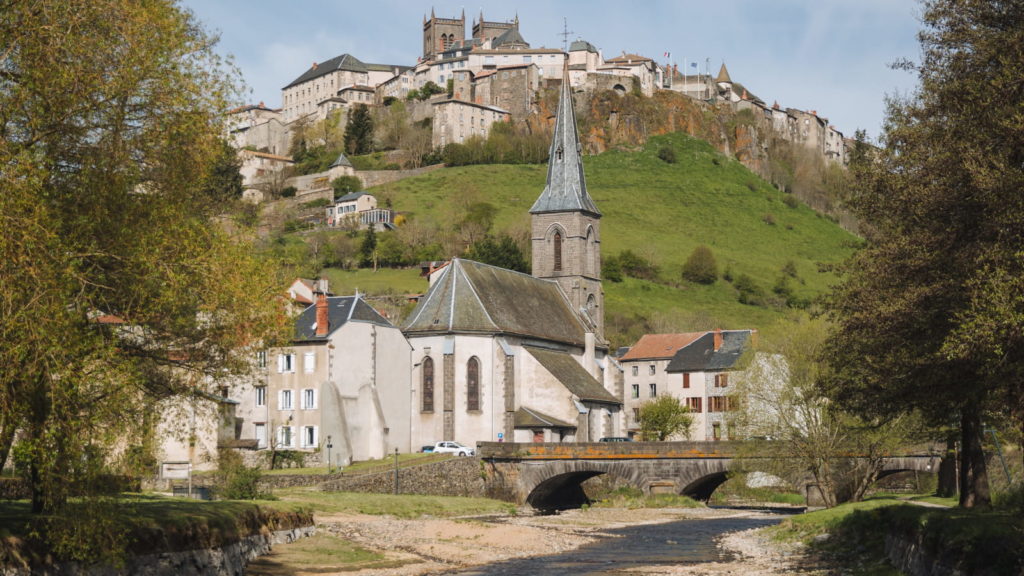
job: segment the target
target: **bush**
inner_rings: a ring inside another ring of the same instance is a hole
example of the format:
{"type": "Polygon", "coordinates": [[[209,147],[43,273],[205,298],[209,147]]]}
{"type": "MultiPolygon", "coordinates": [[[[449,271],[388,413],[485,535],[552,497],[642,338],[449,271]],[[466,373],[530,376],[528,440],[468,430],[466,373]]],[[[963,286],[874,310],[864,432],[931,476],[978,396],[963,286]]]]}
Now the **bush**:
{"type": "Polygon", "coordinates": [[[776,221],[772,213],[765,213],[762,218],[763,222],[773,227],[776,223],[776,221]]]}
{"type": "Polygon", "coordinates": [[[682,277],[689,281],[701,284],[713,284],[717,279],[717,264],[712,251],[707,245],[699,245],[692,252],[682,268],[682,277]]]}
{"type": "Polygon", "coordinates": [[[668,146],[664,146],[659,150],[658,154],[658,158],[667,163],[671,164],[675,164],[677,160],[676,154],[674,148],[668,146]]]}
{"type": "Polygon", "coordinates": [[[764,293],[762,289],[752,278],[745,274],[741,274],[735,278],[734,286],[738,292],[738,301],[743,304],[754,305],[762,305],[764,302],[764,293]]]}
{"type": "Polygon", "coordinates": [[[607,281],[618,283],[623,281],[623,276],[621,266],[618,258],[611,256],[604,259],[602,263],[602,278],[607,281]]]}
{"type": "Polygon", "coordinates": [[[785,194],[783,197],[783,203],[788,207],[794,209],[798,207],[799,203],[797,198],[791,194],[785,194]]]}
{"type": "Polygon", "coordinates": [[[285,198],[294,197],[297,192],[297,188],[293,186],[288,186],[282,189],[281,196],[285,198]]]}
{"type": "Polygon", "coordinates": [[[216,474],[215,493],[219,498],[237,500],[248,500],[263,499],[269,496],[260,487],[259,482],[262,474],[258,468],[246,466],[238,453],[228,449],[219,450],[218,469],[216,474]]]}
{"type": "Polygon", "coordinates": [[[619,254],[618,259],[622,272],[626,275],[635,278],[648,280],[652,281],[656,280],[658,271],[657,266],[652,263],[641,256],[629,250],[625,250],[619,254]]]}

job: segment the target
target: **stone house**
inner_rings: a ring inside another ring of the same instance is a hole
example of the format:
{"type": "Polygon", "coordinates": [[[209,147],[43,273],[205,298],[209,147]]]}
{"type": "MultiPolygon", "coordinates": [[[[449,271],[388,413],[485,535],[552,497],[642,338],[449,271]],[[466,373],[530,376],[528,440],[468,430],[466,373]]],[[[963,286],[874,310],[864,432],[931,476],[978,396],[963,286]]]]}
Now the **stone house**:
{"type": "Polygon", "coordinates": [[[289,131],[282,119],[280,109],[271,109],[262,103],[240,107],[228,112],[228,131],[230,140],[236,149],[249,149],[276,155],[283,155],[287,153],[290,141],[289,131]]]}
{"type": "Polygon", "coordinates": [[[366,86],[372,89],[405,71],[407,67],[395,65],[365,63],[349,54],[342,54],[321,63],[314,62],[311,67],[282,89],[282,100],[283,120],[288,123],[319,111],[321,102],[329,102],[331,98],[340,97],[347,102],[349,101],[338,93],[346,88],[357,86],[366,86]]]}
{"type": "Polygon", "coordinates": [[[486,138],[492,125],[496,122],[505,122],[510,120],[510,115],[508,111],[497,107],[456,100],[447,100],[434,103],[433,128],[433,146],[440,147],[453,143],[461,143],[472,136],[486,138]]]}
{"type": "Polygon", "coordinates": [[[381,458],[397,449],[402,453],[410,450],[409,421],[409,403],[410,346],[399,329],[393,326],[359,296],[330,297],[320,294],[315,305],[306,308],[295,320],[295,336],[291,345],[268,351],[266,385],[255,387],[251,397],[256,413],[243,431],[243,437],[254,438],[261,449],[297,450],[317,453],[321,461],[327,463],[323,453],[329,436],[333,446],[331,460],[338,463],[381,458]]]}
{"type": "Polygon", "coordinates": [[[642,404],[656,397],[668,394],[677,398],[690,408],[694,421],[690,431],[690,440],[705,441],[728,439],[727,413],[732,409],[730,394],[738,376],[739,360],[757,335],[755,330],[716,330],[715,331],[674,334],[645,335],[619,359],[624,371],[624,405],[627,413],[628,433],[633,436],[639,432],[639,410],[642,404]]]}
{"type": "Polygon", "coordinates": [[[394,220],[392,210],[378,209],[376,197],[364,191],[350,193],[335,199],[333,204],[326,207],[326,222],[328,227],[364,228],[372,224],[381,229],[389,226],[394,220]]]}
{"type": "Polygon", "coordinates": [[[656,88],[660,87],[662,83],[661,76],[661,70],[652,59],[640,55],[624,53],[620,56],[606,60],[598,69],[599,73],[623,76],[631,76],[639,79],[639,87],[642,94],[648,97],[652,96],[656,88]]]}

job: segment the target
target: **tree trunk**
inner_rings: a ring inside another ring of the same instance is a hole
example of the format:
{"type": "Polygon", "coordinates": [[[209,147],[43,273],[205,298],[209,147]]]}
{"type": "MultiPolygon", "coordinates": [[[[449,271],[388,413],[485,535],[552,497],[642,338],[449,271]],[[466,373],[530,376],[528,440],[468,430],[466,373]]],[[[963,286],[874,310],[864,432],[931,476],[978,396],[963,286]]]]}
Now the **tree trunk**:
{"type": "Polygon", "coordinates": [[[980,411],[977,402],[969,402],[963,409],[961,420],[962,445],[960,475],[960,507],[969,508],[979,507],[986,508],[991,505],[990,491],[984,452],[982,442],[983,430],[980,411]]]}
{"type": "Polygon", "coordinates": [[[955,441],[953,437],[947,438],[946,452],[939,462],[938,471],[937,495],[941,497],[950,497],[957,494],[957,459],[955,441]]]}
{"type": "Polygon", "coordinates": [[[3,423],[0,427],[0,471],[3,470],[7,462],[13,443],[14,437],[17,427],[17,421],[13,414],[8,414],[3,417],[3,423]]]}

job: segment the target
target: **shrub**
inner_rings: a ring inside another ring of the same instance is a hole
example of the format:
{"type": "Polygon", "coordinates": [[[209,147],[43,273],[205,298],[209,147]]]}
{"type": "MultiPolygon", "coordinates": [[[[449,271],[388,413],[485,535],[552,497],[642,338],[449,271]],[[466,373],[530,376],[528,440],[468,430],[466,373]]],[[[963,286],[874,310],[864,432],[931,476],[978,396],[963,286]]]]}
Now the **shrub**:
{"type": "Polygon", "coordinates": [[[228,449],[221,449],[218,456],[218,469],[216,475],[215,492],[219,498],[237,500],[248,500],[263,499],[269,496],[260,487],[259,482],[262,474],[258,468],[246,466],[238,453],[228,449]]]}
{"type": "Polygon", "coordinates": [[[738,292],[738,301],[743,304],[754,305],[762,305],[764,302],[764,293],[762,289],[752,278],[745,274],[741,274],[735,278],[734,286],[738,292]]]}
{"type": "Polygon", "coordinates": [[[658,158],[665,162],[669,164],[675,164],[677,161],[675,150],[670,146],[663,146],[658,152],[658,158]]]}
{"type": "Polygon", "coordinates": [[[607,281],[618,283],[623,281],[623,276],[621,266],[618,258],[611,256],[604,259],[602,263],[602,278],[607,281]]]}
{"type": "Polygon", "coordinates": [[[635,278],[649,280],[656,280],[658,271],[657,266],[652,263],[641,256],[629,250],[625,250],[619,254],[618,259],[621,270],[625,275],[635,278]]]}
{"type": "Polygon", "coordinates": [[[281,196],[286,198],[295,196],[297,192],[297,188],[294,186],[288,186],[282,189],[281,196]]]}
{"type": "Polygon", "coordinates": [[[702,284],[713,284],[717,279],[717,265],[712,251],[707,245],[699,245],[692,252],[682,268],[682,277],[689,281],[702,284]]]}
{"type": "Polygon", "coordinates": [[[762,218],[763,222],[771,226],[773,226],[777,223],[774,217],[771,213],[765,213],[762,218]]]}
{"type": "Polygon", "coordinates": [[[783,198],[783,203],[788,207],[794,209],[798,207],[799,203],[796,197],[791,194],[785,194],[783,198]]]}

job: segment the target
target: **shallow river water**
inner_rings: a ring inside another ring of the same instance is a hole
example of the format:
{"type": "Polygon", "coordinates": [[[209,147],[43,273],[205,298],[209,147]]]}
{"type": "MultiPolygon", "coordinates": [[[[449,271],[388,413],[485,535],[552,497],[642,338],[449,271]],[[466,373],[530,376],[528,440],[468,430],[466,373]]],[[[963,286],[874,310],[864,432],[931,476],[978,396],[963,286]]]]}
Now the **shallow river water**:
{"type": "Polygon", "coordinates": [[[661,524],[649,524],[605,531],[611,536],[573,551],[556,555],[519,559],[451,572],[450,574],[488,576],[534,575],[555,576],[601,575],[618,574],[627,569],[658,565],[688,564],[725,561],[732,558],[716,546],[715,537],[725,533],[778,524],[784,517],[767,515],[756,517],[736,517],[682,520],[661,524]]]}

